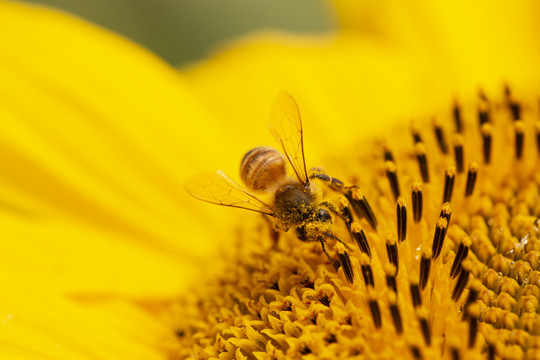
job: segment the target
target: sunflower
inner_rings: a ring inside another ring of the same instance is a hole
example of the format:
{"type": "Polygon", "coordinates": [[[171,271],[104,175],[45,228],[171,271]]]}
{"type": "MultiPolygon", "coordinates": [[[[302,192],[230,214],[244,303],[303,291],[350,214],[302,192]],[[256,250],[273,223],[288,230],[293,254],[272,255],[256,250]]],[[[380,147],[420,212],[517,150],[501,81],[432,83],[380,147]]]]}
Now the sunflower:
{"type": "Polygon", "coordinates": [[[6,358],[122,359],[127,358],[351,358],[483,358],[537,358],[538,250],[537,104],[538,74],[533,73],[540,54],[536,38],[536,2],[519,6],[489,3],[437,5],[414,3],[409,7],[340,1],[335,3],[345,25],[339,34],[305,37],[266,33],[242,39],[199,65],[178,71],[128,41],[55,11],[9,2],[0,2],[1,47],[2,98],[0,105],[4,127],[0,135],[4,165],[0,190],[4,228],[2,350],[6,358]],[[296,96],[304,121],[307,166],[324,165],[327,172],[356,187],[339,194],[321,184],[321,191],[338,207],[334,229],[347,245],[328,243],[329,260],[317,243],[302,243],[290,232],[276,232],[261,217],[199,203],[189,198],[180,184],[189,173],[220,168],[233,175],[245,149],[272,141],[263,129],[272,98],[283,88],[296,96]],[[332,260],[349,255],[352,275],[332,260]]]}

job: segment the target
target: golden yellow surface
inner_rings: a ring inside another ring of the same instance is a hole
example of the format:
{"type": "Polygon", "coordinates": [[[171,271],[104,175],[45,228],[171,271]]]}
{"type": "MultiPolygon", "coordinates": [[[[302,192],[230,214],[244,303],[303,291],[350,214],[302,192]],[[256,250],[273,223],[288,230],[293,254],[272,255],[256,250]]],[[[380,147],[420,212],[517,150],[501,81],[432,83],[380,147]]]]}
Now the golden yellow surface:
{"type": "Polygon", "coordinates": [[[322,36],[305,36],[269,33],[249,36],[226,47],[202,63],[177,71],[144,49],[120,37],[61,13],[15,2],[0,2],[0,208],[1,241],[0,264],[0,355],[12,359],[162,359],[174,343],[173,322],[167,316],[167,303],[183,294],[194,279],[202,287],[199,271],[220,262],[223,247],[238,236],[229,229],[250,216],[200,203],[188,197],[181,185],[186,175],[203,170],[223,169],[233,177],[243,152],[253,146],[273,143],[265,126],[274,94],[284,89],[297,97],[305,124],[308,167],[322,165],[324,159],[336,158],[351,144],[387,132],[387,128],[415,117],[428,118],[434,109],[447,109],[453,98],[473,97],[481,84],[488,93],[496,91],[505,80],[513,84],[517,94],[538,89],[540,55],[536,1],[522,2],[516,7],[497,2],[460,3],[447,6],[416,2],[409,8],[348,1],[336,2],[344,24],[343,32],[322,36]],[[361,19],[367,19],[364,26],[356,26],[361,19]]]}

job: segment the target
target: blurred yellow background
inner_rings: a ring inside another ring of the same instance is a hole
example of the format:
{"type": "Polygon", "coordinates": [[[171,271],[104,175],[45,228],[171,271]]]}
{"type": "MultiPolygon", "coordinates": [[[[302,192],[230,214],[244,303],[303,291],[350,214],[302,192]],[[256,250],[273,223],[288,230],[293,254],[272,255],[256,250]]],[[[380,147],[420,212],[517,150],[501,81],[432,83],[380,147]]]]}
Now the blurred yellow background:
{"type": "Polygon", "coordinates": [[[59,8],[119,33],[146,47],[174,65],[182,65],[203,58],[218,44],[247,32],[258,29],[278,28],[300,33],[307,32],[324,32],[336,27],[337,21],[327,1],[321,0],[280,0],[264,1],[242,0],[66,0],[35,0],[30,2],[59,8]]]}

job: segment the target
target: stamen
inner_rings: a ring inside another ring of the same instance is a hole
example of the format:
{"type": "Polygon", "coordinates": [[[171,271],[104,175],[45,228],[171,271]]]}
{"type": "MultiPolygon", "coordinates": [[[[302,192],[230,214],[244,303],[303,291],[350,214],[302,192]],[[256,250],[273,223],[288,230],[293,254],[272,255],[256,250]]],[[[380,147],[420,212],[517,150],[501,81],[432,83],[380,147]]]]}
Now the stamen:
{"type": "Polygon", "coordinates": [[[490,360],[495,360],[495,356],[496,352],[495,345],[491,343],[488,343],[487,348],[488,346],[488,350],[487,359],[490,360]]]}
{"type": "Polygon", "coordinates": [[[406,205],[405,200],[403,196],[399,196],[397,200],[397,236],[400,243],[404,241],[406,237],[407,225],[407,218],[406,205]]]}
{"type": "Polygon", "coordinates": [[[423,141],[420,132],[419,133],[418,129],[415,124],[412,124],[411,133],[412,131],[413,140],[415,144],[424,142],[423,141]]]}
{"type": "Polygon", "coordinates": [[[386,161],[385,164],[385,169],[387,177],[395,199],[396,199],[396,201],[400,194],[399,185],[397,174],[397,168],[394,162],[390,161],[386,161]]]}
{"type": "Polygon", "coordinates": [[[428,184],[430,180],[429,175],[425,146],[423,143],[419,142],[420,143],[416,143],[414,148],[418,163],[423,182],[428,184]]]}
{"type": "Polygon", "coordinates": [[[491,160],[492,135],[493,130],[491,124],[487,123],[485,123],[481,128],[483,144],[483,154],[484,162],[485,164],[489,164],[491,160]]]}
{"type": "Polygon", "coordinates": [[[481,126],[485,124],[490,122],[489,105],[486,98],[484,98],[486,97],[481,95],[481,100],[478,107],[478,113],[479,125],[481,126]]]}
{"type": "Polygon", "coordinates": [[[459,275],[462,269],[462,262],[467,256],[471,245],[471,241],[468,236],[464,235],[461,239],[461,241],[459,245],[450,271],[450,275],[452,279],[459,275]]]}
{"type": "Polygon", "coordinates": [[[415,359],[419,360],[423,359],[423,357],[421,351],[419,347],[414,345],[411,345],[410,348],[412,354],[415,359]]]}
{"type": "Polygon", "coordinates": [[[464,320],[468,319],[469,312],[468,309],[469,305],[471,305],[476,299],[478,295],[484,286],[483,285],[480,280],[474,279],[476,280],[471,281],[471,285],[469,287],[469,292],[467,296],[467,298],[463,306],[464,311],[463,312],[462,319],[464,320]]]}
{"type": "Polygon", "coordinates": [[[439,148],[443,154],[447,154],[448,150],[447,144],[445,138],[444,131],[439,121],[435,118],[434,117],[433,122],[434,130],[437,141],[439,148]]]}
{"type": "Polygon", "coordinates": [[[450,351],[451,351],[452,360],[460,360],[461,358],[461,356],[458,348],[452,347],[450,351]]]}
{"type": "Polygon", "coordinates": [[[450,221],[451,215],[451,211],[452,212],[450,203],[446,202],[448,203],[444,203],[441,207],[441,211],[439,217],[442,217],[446,219],[449,225],[450,221]]]}
{"type": "Polygon", "coordinates": [[[387,146],[383,146],[384,160],[385,162],[388,161],[394,162],[395,161],[393,155],[391,151],[387,146]]]}
{"type": "Polygon", "coordinates": [[[478,305],[479,304],[474,304],[470,306],[467,310],[469,314],[469,333],[468,346],[469,348],[473,348],[475,343],[478,332],[478,318],[480,313],[480,309],[478,305]]]}
{"type": "Polygon", "coordinates": [[[382,321],[380,309],[377,301],[375,292],[373,288],[369,288],[368,291],[369,300],[368,303],[374,324],[377,329],[381,327],[382,323],[382,321]]]}
{"type": "Polygon", "coordinates": [[[446,171],[445,176],[445,181],[443,199],[442,203],[450,202],[452,196],[455,178],[456,170],[455,166],[450,165],[446,171]]]}
{"type": "Polygon", "coordinates": [[[364,231],[358,223],[354,222],[351,226],[351,232],[359,247],[361,251],[371,257],[371,250],[364,231]]]}
{"type": "Polygon", "coordinates": [[[423,249],[421,257],[420,266],[420,272],[419,283],[420,289],[424,290],[424,289],[427,284],[429,277],[431,262],[432,252],[428,249],[423,249]]]}
{"type": "Polygon", "coordinates": [[[414,181],[412,185],[412,198],[413,214],[414,222],[416,223],[420,222],[421,218],[422,218],[423,202],[423,195],[422,190],[423,184],[419,181],[414,181]]]}
{"type": "Polygon", "coordinates": [[[455,135],[453,139],[454,153],[455,161],[458,174],[459,173],[463,173],[464,169],[464,159],[463,146],[464,140],[462,135],[455,135]]]}
{"type": "Polygon", "coordinates": [[[398,261],[399,263],[398,255],[398,251],[395,236],[394,238],[393,234],[389,233],[386,237],[386,246],[389,262],[395,266],[397,271],[399,268],[398,261]]]}
{"type": "Polygon", "coordinates": [[[417,310],[417,315],[420,325],[423,337],[426,345],[429,346],[431,345],[431,335],[429,325],[427,318],[427,310],[422,307],[417,310]]]}
{"type": "Polygon", "coordinates": [[[359,260],[364,281],[366,288],[373,287],[375,286],[373,272],[370,263],[370,257],[365,254],[361,254],[359,260]]]}
{"type": "Polygon", "coordinates": [[[469,168],[466,182],[466,186],[465,197],[467,197],[471,196],[474,190],[474,188],[477,176],[478,168],[478,163],[476,162],[472,162],[469,166],[469,168]]]}
{"type": "Polygon", "coordinates": [[[341,215],[346,224],[347,227],[350,231],[353,221],[353,216],[351,210],[349,206],[349,203],[346,197],[340,197],[338,201],[339,208],[341,213],[341,215]]]}
{"type": "Polygon", "coordinates": [[[397,273],[395,265],[391,264],[392,263],[387,263],[384,265],[384,269],[387,287],[391,289],[393,292],[397,293],[397,289],[396,274],[397,273]]]}
{"type": "Polygon", "coordinates": [[[455,99],[453,109],[453,114],[456,130],[457,133],[462,133],[463,126],[462,123],[461,111],[460,107],[457,102],[455,99]]]}
{"type": "Polygon", "coordinates": [[[352,284],[354,281],[354,274],[352,266],[349,255],[345,248],[341,243],[337,243],[335,247],[339,262],[341,266],[348,281],[352,284]]]}
{"type": "Polygon", "coordinates": [[[523,121],[519,120],[518,120],[514,122],[515,134],[515,155],[517,160],[521,160],[523,152],[525,126],[523,121]]]}
{"type": "Polygon", "coordinates": [[[448,226],[448,221],[444,217],[440,217],[437,222],[434,237],[432,248],[432,260],[436,260],[439,255],[440,255],[448,226]]]}
{"type": "Polygon", "coordinates": [[[422,303],[419,285],[417,279],[413,278],[411,278],[410,280],[409,278],[410,286],[410,290],[412,302],[414,307],[416,308],[422,305],[422,303]]]}
{"type": "Polygon", "coordinates": [[[513,100],[509,99],[509,108],[512,115],[513,120],[516,121],[521,120],[521,105],[517,102],[513,100]]]}
{"type": "Polygon", "coordinates": [[[388,295],[389,301],[389,305],[390,311],[396,332],[399,335],[403,333],[403,324],[401,316],[398,305],[397,304],[397,294],[393,292],[392,292],[388,295]]]}
{"type": "Polygon", "coordinates": [[[466,260],[462,262],[462,264],[463,269],[460,273],[455,285],[452,295],[452,300],[457,301],[461,295],[468,281],[470,273],[470,267],[471,265],[470,260],[466,260]]]}
{"type": "Polygon", "coordinates": [[[377,220],[372,209],[364,195],[362,194],[358,188],[355,188],[345,194],[350,203],[353,207],[353,209],[358,216],[367,220],[373,230],[376,230],[378,226],[377,220]]]}

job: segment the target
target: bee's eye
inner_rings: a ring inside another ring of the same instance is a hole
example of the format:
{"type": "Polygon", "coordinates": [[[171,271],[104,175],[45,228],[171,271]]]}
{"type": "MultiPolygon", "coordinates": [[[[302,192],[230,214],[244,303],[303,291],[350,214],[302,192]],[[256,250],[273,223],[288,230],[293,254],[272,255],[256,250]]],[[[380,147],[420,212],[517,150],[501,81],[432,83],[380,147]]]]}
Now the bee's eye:
{"type": "Polygon", "coordinates": [[[319,209],[316,214],[317,219],[323,222],[326,222],[331,220],[331,216],[329,212],[325,209],[319,209]]]}

